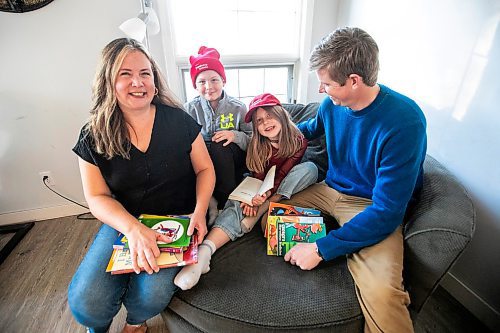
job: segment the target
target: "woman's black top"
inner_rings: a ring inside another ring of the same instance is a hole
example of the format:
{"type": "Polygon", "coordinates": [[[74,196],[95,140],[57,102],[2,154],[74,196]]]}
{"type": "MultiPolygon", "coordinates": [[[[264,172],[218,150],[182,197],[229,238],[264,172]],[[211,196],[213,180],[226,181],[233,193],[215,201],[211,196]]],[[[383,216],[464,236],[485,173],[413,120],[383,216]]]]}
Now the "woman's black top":
{"type": "Polygon", "coordinates": [[[196,204],[196,177],[190,159],[191,146],[202,128],[186,113],[180,109],[162,105],[157,105],[150,143],[148,149],[144,153],[131,144],[129,160],[119,157],[115,157],[109,160],[96,152],[92,139],[85,126],[81,130],[79,139],[73,150],[82,159],[97,166],[100,170],[115,199],[121,203],[129,213],[136,217],[142,214],[154,214],[158,215],[177,214],[188,214],[193,212],[196,204]]]}

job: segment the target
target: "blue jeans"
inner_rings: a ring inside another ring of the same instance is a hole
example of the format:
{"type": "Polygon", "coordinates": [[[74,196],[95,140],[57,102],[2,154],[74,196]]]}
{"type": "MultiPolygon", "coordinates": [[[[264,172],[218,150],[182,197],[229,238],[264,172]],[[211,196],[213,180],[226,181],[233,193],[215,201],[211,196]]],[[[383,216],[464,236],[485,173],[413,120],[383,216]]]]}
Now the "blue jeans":
{"type": "Polygon", "coordinates": [[[127,308],[127,324],[139,324],[160,313],[169,303],[173,295],[178,289],[172,281],[181,267],[162,269],[157,273],[150,275],[144,272],[114,275],[105,272],[108,263],[113,249],[112,245],[119,233],[107,225],[103,224],[96,236],[91,246],[72,279],[68,291],[68,302],[73,315],[79,323],[89,328],[91,332],[106,332],[122,304],[127,308]]]}
{"type": "MultiPolygon", "coordinates": [[[[277,190],[276,193],[289,200],[292,195],[301,191],[313,184],[316,183],[318,176],[318,170],[315,164],[311,162],[304,162],[294,166],[282,181],[277,190]]],[[[244,217],[239,201],[232,200],[228,200],[222,212],[218,216],[214,223],[213,227],[217,227],[223,230],[229,237],[233,241],[239,237],[243,236],[244,232],[241,225],[241,221],[244,217]]]]}

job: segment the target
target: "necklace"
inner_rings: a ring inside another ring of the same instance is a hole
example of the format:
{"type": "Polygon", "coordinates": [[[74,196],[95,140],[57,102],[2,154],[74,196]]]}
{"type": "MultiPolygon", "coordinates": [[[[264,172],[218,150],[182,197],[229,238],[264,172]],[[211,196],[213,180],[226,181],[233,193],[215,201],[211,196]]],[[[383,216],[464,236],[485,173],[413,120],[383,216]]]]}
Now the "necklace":
{"type": "Polygon", "coordinates": [[[279,138],[278,140],[274,140],[270,139],[268,140],[272,143],[279,143],[279,138]]]}

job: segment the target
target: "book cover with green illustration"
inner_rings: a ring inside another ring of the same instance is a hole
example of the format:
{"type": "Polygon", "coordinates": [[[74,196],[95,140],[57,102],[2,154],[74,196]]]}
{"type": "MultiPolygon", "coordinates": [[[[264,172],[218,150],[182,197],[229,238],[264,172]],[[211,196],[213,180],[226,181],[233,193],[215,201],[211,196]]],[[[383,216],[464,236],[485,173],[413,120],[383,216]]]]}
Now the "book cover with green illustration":
{"type": "Polygon", "coordinates": [[[277,223],[277,256],[283,256],[294,246],[298,243],[314,243],[318,239],[326,236],[326,229],[324,223],[303,223],[283,222],[281,221],[277,223]]]}
{"type": "MultiPolygon", "coordinates": [[[[113,244],[113,249],[124,249],[129,250],[127,237],[121,233],[119,233],[117,237],[117,238],[113,244]]],[[[181,253],[185,250],[186,250],[186,247],[179,247],[173,246],[175,247],[159,247],[160,252],[181,253]]]]}
{"type": "Polygon", "coordinates": [[[323,217],[319,216],[268,216],[267,223],[267,255],[278,255],[278,224],[284,222],[292,224],[290,225],[299,224],[323,224],[323,217]]]}
{"type": "Polygon", "coordinates": [[[158,247],[186,247],[189,245],[191,237],[187,235],[187,231],[190,221],[189,217],[185,216],[165,216],[142,214],[138,219],[141,223],[158,232],[173,238],[172,243],[158,242],[157,241],[158,247]]]}

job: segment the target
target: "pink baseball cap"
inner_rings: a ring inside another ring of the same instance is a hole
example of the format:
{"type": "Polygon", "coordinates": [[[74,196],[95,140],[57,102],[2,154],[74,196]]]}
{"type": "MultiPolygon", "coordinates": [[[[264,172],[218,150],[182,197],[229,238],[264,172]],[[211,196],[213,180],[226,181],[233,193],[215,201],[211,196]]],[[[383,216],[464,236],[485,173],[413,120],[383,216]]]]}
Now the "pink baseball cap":
{"type": "Polygon", "coordinates": [[[246,115],[245,116],[245,122],[249,124],[252,120],[252,116],[255,111],[256,110],[260,107],[267,106],[273,106],[277,105],[281,106],[281,102],[273,95],[269,93],[264,93],[253,98],[249,105],[249,109],[246,115]]]}

